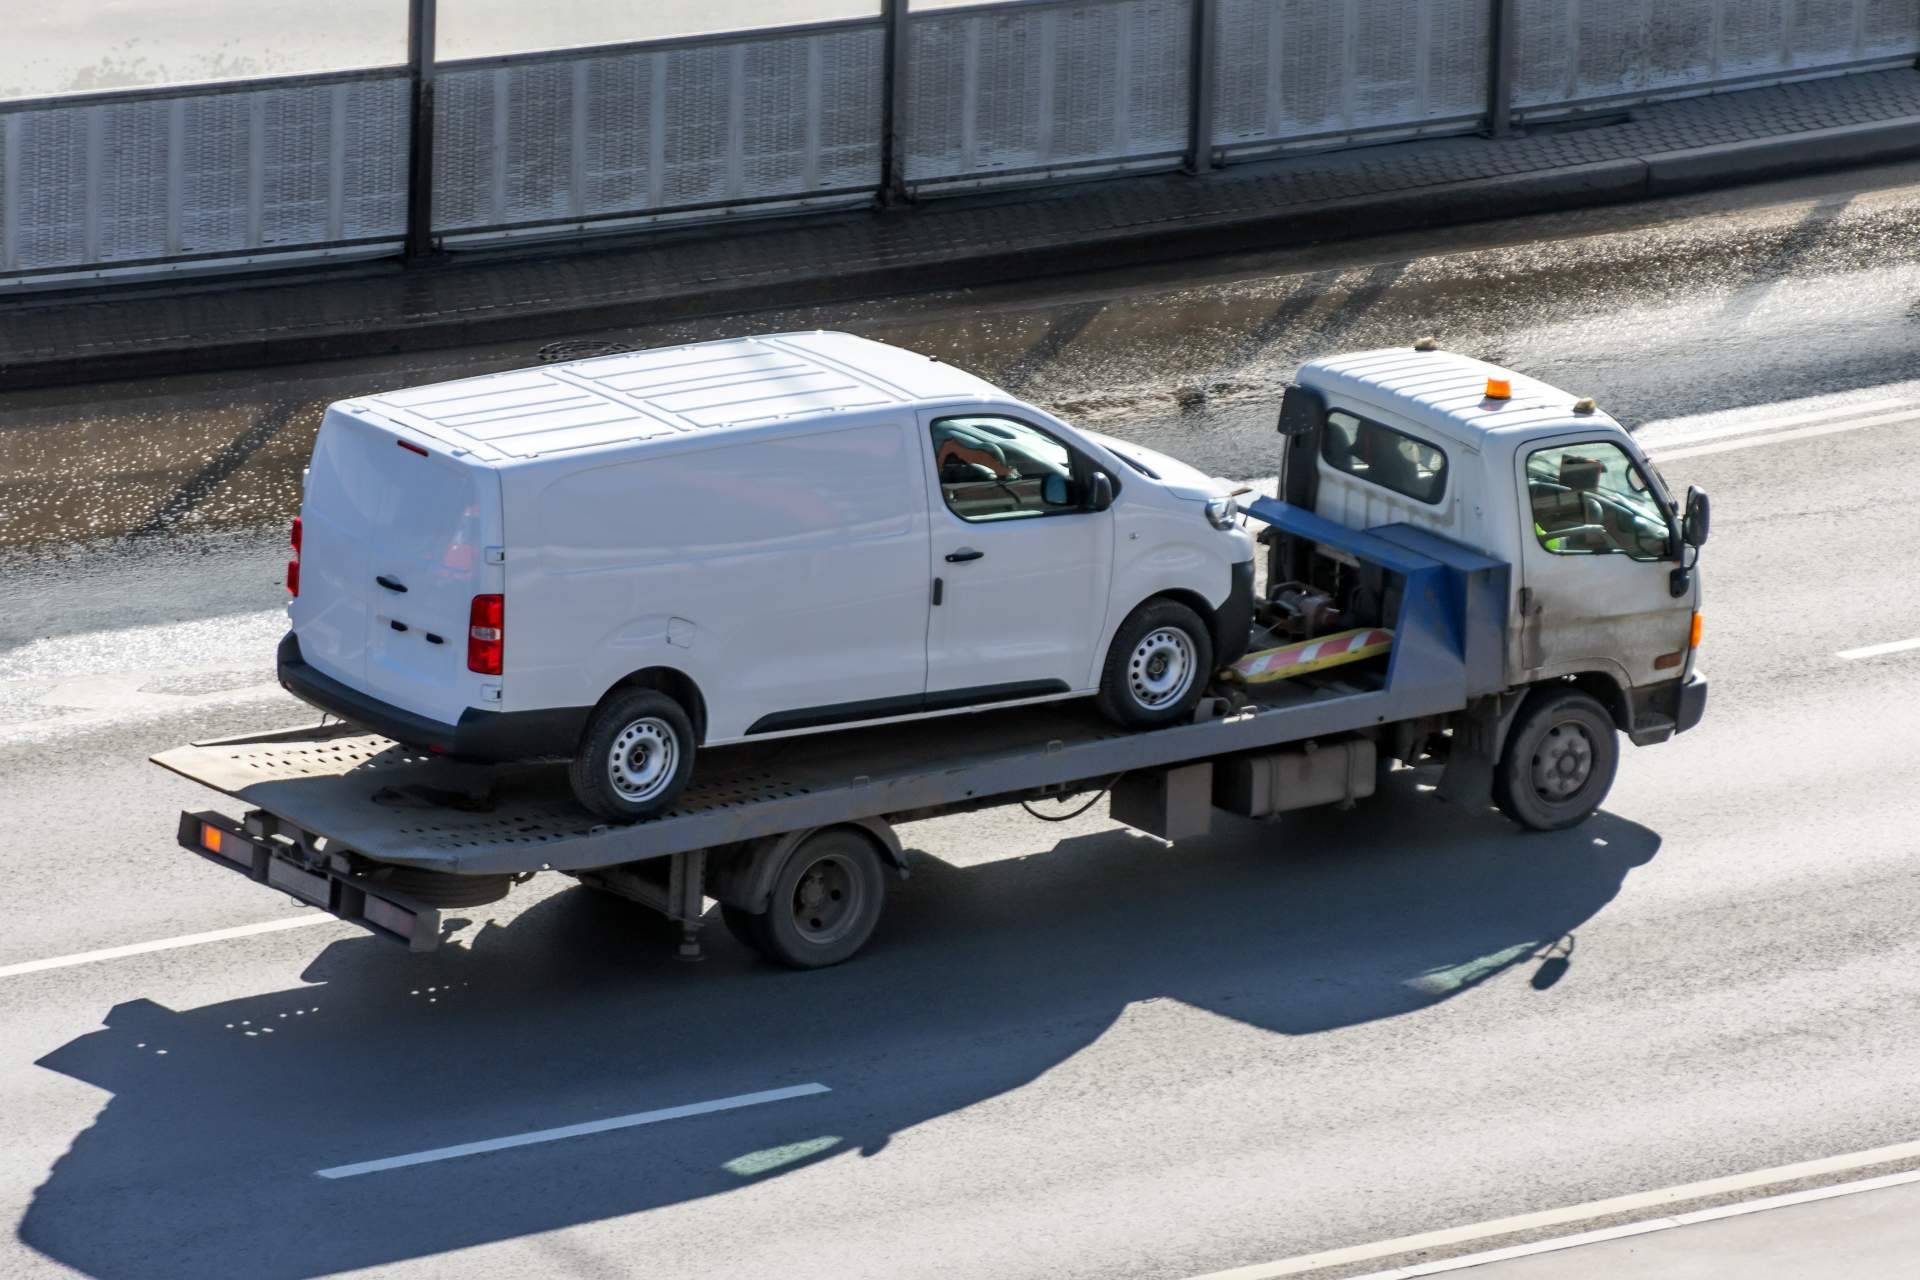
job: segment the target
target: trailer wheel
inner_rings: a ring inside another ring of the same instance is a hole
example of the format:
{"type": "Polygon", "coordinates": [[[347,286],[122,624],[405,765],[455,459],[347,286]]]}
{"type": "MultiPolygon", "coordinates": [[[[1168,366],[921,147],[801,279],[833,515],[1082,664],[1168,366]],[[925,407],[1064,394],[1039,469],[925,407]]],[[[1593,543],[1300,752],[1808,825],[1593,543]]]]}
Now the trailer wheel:
{"type": "Polygon", "coordinates": [[[1606,709],[1592,696],[1570,689],[1540,689],[1530,696],[1511,726],[1493,781],[1493,798],[1500,811],[1520,825],[1534,831],[1556,831],[1579,824],[1597,810],[1610,790],[1617,769],[1619,750],[1615,726],[1606,709]]]}
{"type": "Polygon", "coordinates": [[[838,829],[819,832],[793,848],[775,876],[766,912],[758,915],[733,906],[723,906],[723,920],[734,936],[768,960],[797,969],[821,968],[852,958],[869,939],[884,907],[886,888],[885,870],[870,840],[856,831],[838,829]]]}
{"type": "Polygon", "coordinates": [[[615,822],[632,822],[669,809],[690,780],[696,751],[694,730],[687,712],[673,697],[648,687],[618,688],[591,716],[569,768],[569,780],[576,799],[596,816],[615,822]]]}

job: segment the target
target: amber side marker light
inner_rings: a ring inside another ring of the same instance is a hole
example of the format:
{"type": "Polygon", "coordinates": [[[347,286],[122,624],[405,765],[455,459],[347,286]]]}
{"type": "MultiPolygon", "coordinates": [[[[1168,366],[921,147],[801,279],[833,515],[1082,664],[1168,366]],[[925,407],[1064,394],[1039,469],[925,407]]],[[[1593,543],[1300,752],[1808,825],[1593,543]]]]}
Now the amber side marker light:
{"type": "Polygon", "coordinates": [[[1700,646],[1702,638],[1703,620],[1701,613],[1695,612],[1692,616],[1690,632],[1689,648],[1696,649],[1700,646]]]}
{"type": "Polygon", "coordinates": [[[1492,400],[1507,400],[1511,398],[1511,383],[1509,379],[1503,378],[1489,377],[1486,382],[1485,397],[1492,400]]]}
{"type": "Polygon", "coordinates": [[[222,846],[223,832],[218,828],[203,822],[201,826],[201,843],[206,850],[217,854],[222,852],[222,846]]]}

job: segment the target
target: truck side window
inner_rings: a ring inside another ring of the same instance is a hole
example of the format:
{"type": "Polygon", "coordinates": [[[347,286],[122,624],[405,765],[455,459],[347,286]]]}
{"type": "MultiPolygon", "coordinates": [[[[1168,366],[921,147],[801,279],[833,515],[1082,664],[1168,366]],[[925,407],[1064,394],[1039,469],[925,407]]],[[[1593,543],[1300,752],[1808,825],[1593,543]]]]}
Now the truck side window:
{"type": "Polygon", "coordinates": [[[1536,449],[1527,458],[1526,479],[1534,533],[1547,552],[1569,555],[1623,554],[1638,560],[1661,560],[1672,554],[1671,537],[1667,516],[1637,464],[1616,445],[1603,441],[1536,449]]]}
{"type": "Polygon", "coordinates": [[[1423,503],[1437,504],[1445,494],[1447,461],[1443,450],[1402,432],[1368,421],[1342,410],[1329,411],[1322,437],[1322,456],[1329,466],[1423,503]]]}
{"type": "Polygon", "coordinates": [[[965,521],[981,522],[1055,515],[1079,510],[1080,486],[1076,481],[1073,455],[1064,444],[1037,428],[1016,420],[997,416],[972,415],[934,420],[931,429],[935,463],[942,496],[951,511],[965,521]]]}

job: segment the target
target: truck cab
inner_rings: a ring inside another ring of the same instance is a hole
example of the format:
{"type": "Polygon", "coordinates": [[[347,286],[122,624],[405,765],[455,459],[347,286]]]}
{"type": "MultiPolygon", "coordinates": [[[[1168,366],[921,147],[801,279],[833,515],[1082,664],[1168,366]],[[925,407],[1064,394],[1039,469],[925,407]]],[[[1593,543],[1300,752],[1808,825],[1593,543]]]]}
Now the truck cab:
{"type": "MultiPolygon", "coordinates": [[[[1510,719],[1526,691],[1571,687],[1599,702],[1616,727],[1638,745],[1652,745],[1699,722],[1707,684],[1695,665],[1702,588],[1696,560],[1708,529],[1708,502],[1696,489],[1677,500],[1628,431],[1590,400],[1424,340],[1409,347],[1341,355],[1306,364],[1282,404],[1281,431],[1288,438],[1279,495],[1288,503],[1355,530],[1403,523],[1424,529],[1511,565],[1505,652],[1510,719]]],[[[1276,546],[1270,580],[1324,584],[1339,571],[1290,546],[1276,546]]]]}

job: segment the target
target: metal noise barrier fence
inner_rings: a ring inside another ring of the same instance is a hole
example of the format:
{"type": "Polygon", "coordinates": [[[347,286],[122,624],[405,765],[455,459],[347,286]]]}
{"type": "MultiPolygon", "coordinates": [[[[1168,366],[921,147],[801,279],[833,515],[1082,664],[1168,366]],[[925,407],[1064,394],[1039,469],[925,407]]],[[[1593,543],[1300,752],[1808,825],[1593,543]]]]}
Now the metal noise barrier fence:
{"type": "Polygon", "coordinates": [[[405,230],[408,80],[402,69],[208,87],[131,91],[0,105],[0,284],[8,277],[155,263],[201,263],[307,250],[393,249],[405,230]]]}
{"type": "MultiPolygon", "coordinates": [[[[896,186],[925,195],[977,186],[1225,162],[1292,149],[1479,128],[1489,119],[1494,22],[1505,20],[1517,120],[1780,79],[1896,64],[1920,52],[1920,0],[1000,0],[974,7],[894,13],[900,38],[885,17],[440,64],[434,70],[431,230],[445,244],[571,233],[594,226],[865,202],[886,182],[890,137],[896,186]]],[[[413,99],[409,68],[0,102],[0,289],[153,271],[395,252],[407,233],[413,99]]]]}
{"type": "Polygon", "coordinates": [[[712,38],[445,64],[437,71],[434,216],[436,230],[458,233],[716,210],[775,200],[800,201],[871,194],[880,181],[880,131],[884,31],[879,21],[863,21],[712,38]]]}

